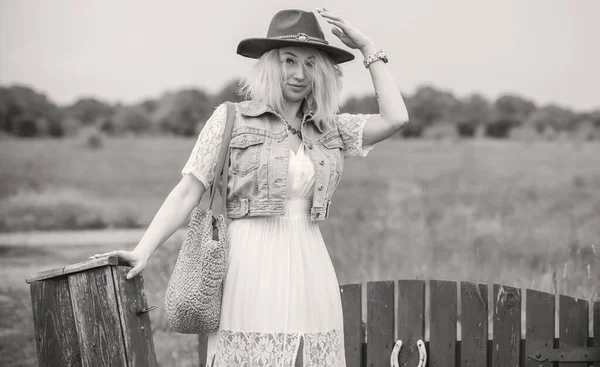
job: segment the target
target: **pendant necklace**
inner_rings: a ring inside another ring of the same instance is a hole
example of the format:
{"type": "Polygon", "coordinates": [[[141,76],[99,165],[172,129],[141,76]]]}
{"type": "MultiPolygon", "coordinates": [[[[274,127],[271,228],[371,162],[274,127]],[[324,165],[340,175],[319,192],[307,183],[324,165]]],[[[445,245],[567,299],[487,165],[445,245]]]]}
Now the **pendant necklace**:
{"type": "Polygon", "coordinates": [[[284,119],[283,119],[288,128],[289,131],[291,131],[291,133],[297,135],[302,141],[303,139],[302,134],[300,130],[298,130],[293,127],[284,119]]]}

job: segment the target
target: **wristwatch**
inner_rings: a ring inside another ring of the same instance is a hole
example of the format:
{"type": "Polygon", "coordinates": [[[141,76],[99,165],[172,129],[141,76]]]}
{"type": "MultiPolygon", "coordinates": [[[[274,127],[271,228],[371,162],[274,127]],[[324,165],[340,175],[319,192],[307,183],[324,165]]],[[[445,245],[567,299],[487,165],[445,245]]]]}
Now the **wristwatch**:
{"type": "Polygon", "coordinates": [[[374,62],[378,60],[382,60],[385,63],[389,62],[388,61],[387,55],[385,54],[383,50],[380,50],[368,56],[363,61],[365,68],[367,68],[374,62]]]}

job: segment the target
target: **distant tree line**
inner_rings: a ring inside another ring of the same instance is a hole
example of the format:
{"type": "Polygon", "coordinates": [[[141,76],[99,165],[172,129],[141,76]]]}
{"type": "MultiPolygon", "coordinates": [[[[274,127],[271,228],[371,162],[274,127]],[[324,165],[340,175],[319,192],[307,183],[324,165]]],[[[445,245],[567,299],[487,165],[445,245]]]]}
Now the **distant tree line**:
{"type": "MultiPolygon", "coordinates": [[[[409,111],[410,121],[401,132],[402,136],[410,138],[454,136],[468,138],[483,136],[498,138],[515,138],[524,139],[542,137],[553,139],[560,135],[574,136],[584,140],[600,140],[600,109],[582,112],[576,112],[566,107],[550,104],[537,107],[534,102],[526,98],[512,94],[501,95],[494,101],[490,101],[478,93],[462,98],[457,98],[450,92],[426,85],[418,87],[413,94],[404,96],[409,111]]],[[[378,105],[375,96],[353,97],[346,101],[341,108],[341,112],[358,113],[378,113],[378,105]]]]}
{"type": "MultiPolygon", "coordinates": [[[[0,88],[0,131],[7,135],[22,137],[63,137],[75,134],[83,128],[92,127],[109,135],[122,135],[133,134],[155,135],[168,134],[186,136],[196,136],[217,105],[227,100],[237,102],[243,99],[236,93],[239,81],[233,80],[225,85],[218,93],[212,95],[201,89],[185,89],[167,92],[156,99],[149,99],[136,104],[110,104],[94,98],[83,98],[68,106],[58,106],[43,94],[27,86],[17,85],[0,88]]],[[[451,92],[428,85],[418,87],[413,94],[404,96],[411,120],[401,132],[401,136],[408,138],[440,138],[451,136],[468,138],[482,136],[498,138],[535,138],[542,137],[552,139],[562,135],[575,136],[584,140],[600,140],[600,109],[589,111],[577,112],[565,107],[552,104],[539,106],[527,98],[512,94],[501,95],[493,102],[477,93],[464,98],[457,98],[451,92]]],[[[374,94],[360,97],[351,97],[342,104],[339,112],[356,113],[378,113],[378,105],[374,94]]]]}

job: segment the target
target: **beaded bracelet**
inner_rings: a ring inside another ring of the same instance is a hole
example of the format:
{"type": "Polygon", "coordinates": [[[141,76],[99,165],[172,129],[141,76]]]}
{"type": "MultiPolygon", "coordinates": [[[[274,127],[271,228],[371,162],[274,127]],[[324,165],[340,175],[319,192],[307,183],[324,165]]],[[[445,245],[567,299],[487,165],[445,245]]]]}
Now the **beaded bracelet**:
{"type": "Polygon", "coordinates": [[[378,60],[382,60],[385,63],[389,62],[388,61],[387,55],[385,54],[383,50],[380,49],[380,50],[374,53],[367,56],[363,62],[365,67],[366,68],[367,68],[374,62],[378,60]]]}

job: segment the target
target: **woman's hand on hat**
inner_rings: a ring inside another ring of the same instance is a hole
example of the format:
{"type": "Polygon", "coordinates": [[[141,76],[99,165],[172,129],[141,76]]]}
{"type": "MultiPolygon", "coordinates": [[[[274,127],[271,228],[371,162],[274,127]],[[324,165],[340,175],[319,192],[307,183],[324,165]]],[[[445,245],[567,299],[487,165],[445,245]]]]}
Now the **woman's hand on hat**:
{"type": "Polygon", "coordinates": [[[371,40],[362,33],[362,32],[338,15],[324,8],[317,8],[318,13],[329,23],[333,25],[332,32],[337,37],[348,47],[354,49],[358,49],[365,53],[370,53],[373,46],[371,40]]]}

